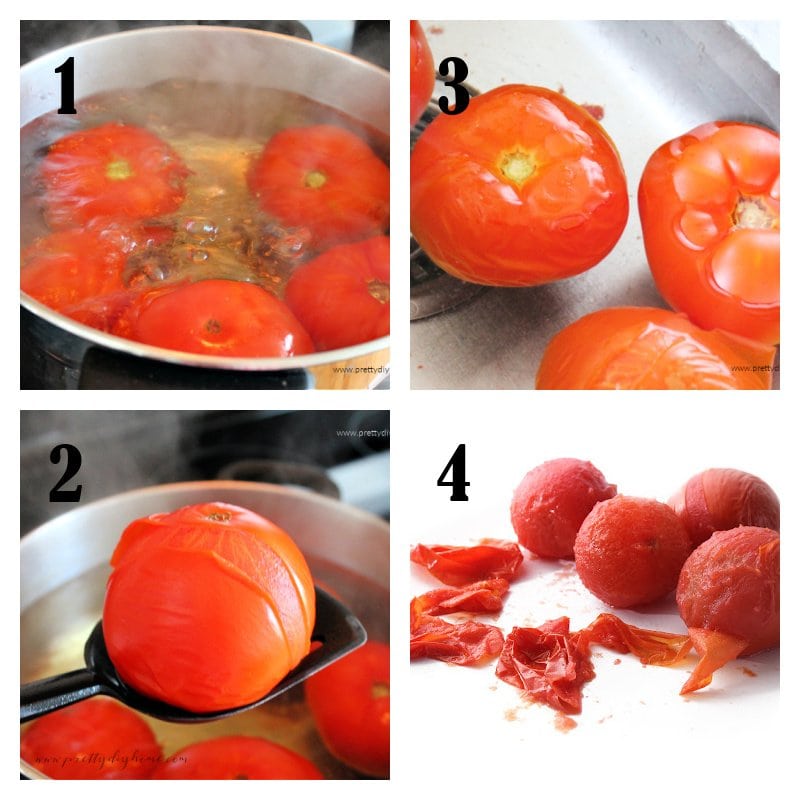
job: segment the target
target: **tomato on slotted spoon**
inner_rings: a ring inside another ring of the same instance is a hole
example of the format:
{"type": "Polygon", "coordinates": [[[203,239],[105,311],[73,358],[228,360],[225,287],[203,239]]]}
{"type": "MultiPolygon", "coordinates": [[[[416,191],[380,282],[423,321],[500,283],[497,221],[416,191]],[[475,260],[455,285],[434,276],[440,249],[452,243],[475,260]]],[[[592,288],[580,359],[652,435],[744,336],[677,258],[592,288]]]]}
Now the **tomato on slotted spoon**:
{"type": "Polygon", "coordinates": [[[285,298],[287,304],[311,336],[318,350],[330,350],[369,341],[388,334],[390,316],[389,293],[389,238],[384,235],[359,242],[337,246],[295,269],[286,285],[285,298]]]}
{"type": "Polygon", "coordinates": [[[103,631],[109,656],[123,682],[145,695],[196,713],[243,707],[263,697],[310,652],[315,616],[315,592],[310,571],[299,548],[284,530],[252,511],[225,503],[204,503],[135,520],[126,528],[111,558],[112,572],[107,585],[103,614],[103,631]]]}
{"type": "Polygon", "coordinates": [[[50,227],[57,228],[81,225],[99,217],[123,220],[140,220],[172,212],[180,206],[185,196],[184,182],[189,172],[177,153],[155,134],[141,127],[116,123],[107,123],[97,127],[81,130],[63,137],[51,145],[41,165],[41,174],[45,187],[45,217],[50,227]]]}
{"type": "Polygon", "coordinates": [[[685,316],[664,309],[639,307],[616,307],[593,312],[572,323],[553,337],[546,347],[536,378],[536,389],[770,389],[775,348],[716,330],[707,332],[692,324],[685,316]]]}
{"type": "Polygon", "coordinates": [[[645,248],[654,280],[663,297],[675,310],[684,312],[692,322],[705,329],[721,329],[768,344],[779,343],[780,311],[780,139],[777,133],[759,126],[730,122],[712,122],[699,127],[661,146],[648,160],[639,187],[639,207],[645,248]]]}
{"type": "Polygon", "coordinates": [[[389,778],[390,746],[390,650],[387,644],[371,640],[358,649],[307,679],[305,683],[306,699],[321,737],[329,751],[339,760],[363,774],[380,778],[389,778]]]}
{"type": "Polygon", "coordinates": [[[251,736],[226,736],[200,742],[187,746],[166,759],[152,776],[152,780],[267,780],[322,779],[322,774],[312,762],[282,746],[262,738],[251,736]]]}
{"type": "Polygon", "coordinates": [[[454,116],[441,114],[422,132],[411,154],[411,230],[417,241],[438,266],[461,280],[496,286],[535,286],[579,274],[596,264],[610,252],[622,233],[628,217],[628,195],[624,172],[616,147],[599,123],[585,110],[557,92],[536,86],[506,85],[472,98],[466,110],[454,116]]]}
{"type": "Polygon", "coordinates": [[[188,284],[182,284],[168,290],[160,288],[142,296],[131,323],[130,338],[155,346],[183,352],[234,357],[284,357],[311,353],[315,349],[308,334],[286,305],[269,291],[255,284],[223,279],[210,279],[188,284]]]}
{"type": "Polygon", "coordinates": [[[141,716],[114,700],[101,697],[93,697],[35,719],[21,734],[20,753],[21,759],[53,779],[148,779],[161,760],[162,751],[151,728],[141,716]]]}
{"type": "Polygon", "coordinates": [[[248,184],[263,210],[287,227],[306,227],[311,233],[314,247],[319,251],[340,243],[355,241],[385,232],[389,222],[389,169],[364,140],[348,130],[332,125],[317,125],[305,127],[286,128],[272,136],[248,173],[248,184]]]}

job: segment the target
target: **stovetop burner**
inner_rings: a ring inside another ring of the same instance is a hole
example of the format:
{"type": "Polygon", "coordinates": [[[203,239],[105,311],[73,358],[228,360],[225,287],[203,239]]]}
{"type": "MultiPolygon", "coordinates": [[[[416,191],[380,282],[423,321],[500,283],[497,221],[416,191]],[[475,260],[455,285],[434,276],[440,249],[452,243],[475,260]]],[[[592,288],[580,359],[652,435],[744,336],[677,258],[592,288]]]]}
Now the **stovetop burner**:
{"type": "MultiPolygon", "coordinates": [[[[411,321],[423,319],[452,309],[472,299],[485,291],[486,287],[457,279],[437,267],[411,235],[410,267],[411,287],[411,321]]],[[[411,150],[427,126],[431,123],[440,112],[438,105],[431,101],[411,133],[411,150]]],[[[472,97],[479,95],[478,90],[466,83],[462,83],[472,97]]],[[[437,75],[437,80],[441,83],[454,79],[452,75],[441,77],[437,75]]]]}

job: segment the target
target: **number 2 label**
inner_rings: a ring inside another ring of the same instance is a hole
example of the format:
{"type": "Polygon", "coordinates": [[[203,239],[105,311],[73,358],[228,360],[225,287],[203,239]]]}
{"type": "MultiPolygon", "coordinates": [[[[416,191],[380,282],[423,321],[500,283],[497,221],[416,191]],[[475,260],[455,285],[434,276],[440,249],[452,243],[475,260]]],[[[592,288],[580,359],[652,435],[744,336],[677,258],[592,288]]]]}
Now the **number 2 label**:
{"type": "Polygon", "coordinates": [[[54,464],[60,464],[62,456],[62,450],[66,452],[67,457],[65,470],[61,478],[50,492],[50,502],[80,502],[82,490],[82,484],[78,484],[74,489],[63,489],[62,487],[74,477],[80,469],[82,461],[80,452],[77,447],[71,444],[59,444],[53,448],[50,454],[50,461],[54,464]]]}

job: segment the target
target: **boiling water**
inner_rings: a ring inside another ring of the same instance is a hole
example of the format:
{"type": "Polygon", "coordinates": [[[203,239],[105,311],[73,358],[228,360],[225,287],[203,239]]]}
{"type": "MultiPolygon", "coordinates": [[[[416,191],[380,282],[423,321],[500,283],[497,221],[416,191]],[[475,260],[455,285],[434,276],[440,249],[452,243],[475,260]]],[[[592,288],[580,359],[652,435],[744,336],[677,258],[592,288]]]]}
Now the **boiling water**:
{"type": "MultiPolygon", "coordinates": [[[[20,670],[22,683],[82,667],[84,643],[101,615],[109,567],[101,565],[52,591],[22,612],[20,623],[21,659],[20,670]]],[[[260,736],[283,745],[313,761],[326,778],[354,778],[358,775],[330,756],[319,738],[309,711],[305,704],[302,687],[296,687],[272,701],[250,711],[214,722],[185,725],[146,718],[167,756],[192,743],[211,738],[230,735],[260,736]]],[[[309,557],[308,561],[316,583],[333,590],[364,624],[371,639],[389,642],[389,603],[388,590],[359,575],[319,558],[309,557]]]]}
{"type": "Polygon", "coordinates": [[[186,182],[186,199],[175,213],[159,217],[157,223],[174,232],[169,242],[132,251],[123,279],[129,288],[182,279],[227,278],[258,283],[280,296],[292,269],[313,255],[306,228],[285,229],[261,211],[245,183],[249,165],[270,137],[283,128],[316,124],[331,124],[351,130],[369,143],[378,156],[388,163],[389,149],[388,137],[340,112],[295,94],[273,89],[169,79],[141,89],[101,93],[77,103],[77,115],[46,114],[25,126],[21,132],[21,238],[23,248],[49,232],[43,216],[43,188],[37,178],[39,164],[51,144],[71,132],[113,121],[145,127],[166,141],[181,157],[191,173],[186,182]]]}

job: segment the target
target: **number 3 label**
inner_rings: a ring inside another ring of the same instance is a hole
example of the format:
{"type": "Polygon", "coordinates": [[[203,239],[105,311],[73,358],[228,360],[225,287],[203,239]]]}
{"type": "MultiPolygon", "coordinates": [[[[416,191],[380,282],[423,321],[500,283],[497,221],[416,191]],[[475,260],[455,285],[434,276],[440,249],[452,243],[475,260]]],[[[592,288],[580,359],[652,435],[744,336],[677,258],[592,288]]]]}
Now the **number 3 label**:
{"type": "Polygon", "coordinates": [[[447,97],[443,95],[439,99],[438,104],[442,112],[448,115],[454,115],[462,113],[468,106],[470,99],[470,95],[467,89],[461,85],[468,76],[468,68],[466,63],[458,57],[447,57],[439,64],[439,72],[442,77],[448,77],[450,64],[452,64],[454,72],[454,78],[445,81],[445,85],[452,88],[455,94],[455,103],[451,106],[447,97]]]}

